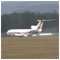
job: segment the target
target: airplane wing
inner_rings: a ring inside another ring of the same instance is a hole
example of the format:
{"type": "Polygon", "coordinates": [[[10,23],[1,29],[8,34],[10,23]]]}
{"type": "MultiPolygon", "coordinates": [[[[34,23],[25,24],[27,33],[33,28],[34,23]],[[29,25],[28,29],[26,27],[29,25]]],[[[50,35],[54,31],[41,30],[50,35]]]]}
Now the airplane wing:
{"type": "Polygon", "coordinates": [[[22,34],[15,34],[15,36],[17,36],[24,37],[22,36],[27,37],[28,37],[28,34],[24,34],[20,33],[22,34]]]}

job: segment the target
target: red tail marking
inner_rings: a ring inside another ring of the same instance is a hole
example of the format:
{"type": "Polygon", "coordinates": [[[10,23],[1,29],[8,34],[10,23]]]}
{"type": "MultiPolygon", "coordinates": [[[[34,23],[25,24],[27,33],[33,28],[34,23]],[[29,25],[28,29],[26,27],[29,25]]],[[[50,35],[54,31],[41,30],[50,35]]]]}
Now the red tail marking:
{"type": "Polygon", "coordinates": [[[42,20],[40,24],[37,29],[37,30],[40,29],[42,22],[42,20]]]}

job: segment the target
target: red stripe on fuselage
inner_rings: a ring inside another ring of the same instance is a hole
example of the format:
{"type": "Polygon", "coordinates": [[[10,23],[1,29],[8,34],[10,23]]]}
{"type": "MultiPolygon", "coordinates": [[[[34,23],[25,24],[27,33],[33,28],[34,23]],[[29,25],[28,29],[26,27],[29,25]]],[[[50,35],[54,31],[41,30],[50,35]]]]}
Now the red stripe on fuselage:
{"type": "Polygon", "coordinates": [[[28,32],[8,32],[8,34],[12,34],[10,33],[15,34],[27,33],[32,33],[32,30],[28,32]]]}

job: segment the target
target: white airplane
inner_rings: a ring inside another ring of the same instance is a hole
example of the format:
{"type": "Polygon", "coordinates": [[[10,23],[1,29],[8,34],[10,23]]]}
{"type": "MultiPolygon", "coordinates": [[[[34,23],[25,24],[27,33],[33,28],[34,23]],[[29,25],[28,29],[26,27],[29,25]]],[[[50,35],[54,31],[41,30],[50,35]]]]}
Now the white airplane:
{"type": "Polygon", "coordinates": [[[38,20],[37,19],[38,23],[36,26],[32,25],[31,28],[32,29],[11,29],[7,31],[7,35],[16,36],[25,36],[23,37],[31,36],[35,36],[40,35],[38,36],[48,35],[52,35],[52,33],[41,33],[42,31],[42,29],[44,21],[53,21],[51,20],[38,20]]]}

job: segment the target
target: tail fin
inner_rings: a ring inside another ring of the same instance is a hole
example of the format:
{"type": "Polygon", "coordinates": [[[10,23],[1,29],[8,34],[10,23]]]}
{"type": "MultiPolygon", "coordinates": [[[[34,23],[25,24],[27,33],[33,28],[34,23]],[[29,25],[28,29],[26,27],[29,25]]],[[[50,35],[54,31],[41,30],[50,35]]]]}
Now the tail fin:
{"type": "Polygon", "coordinates": [[[37,31],[41,32],[42,30],[43,25],[43,21],[39,20],[36,20],[40,23],[37,24],[37,31]]]}
{"type": "Polygon", "coordinates": [[[55,21],[57,19],[49,19],[51,20],[47,19],[49,20],[36,20],[40,23],[37,24],[37,31],[42,32],[43,23],[46,21],[55,21]]]}
{"type": "Polygon", "coordinates": [[[37,24],[37,26],[32,25],[31,27],[33,31],[34,30],[41,32],[42,31],[43,21],[39,20],[36,20],[40,23],[37,24]]]}
{"type": "Polygon", "coordinates": [[[44,21],[55,21],[55,19],[52,19],[48,20],[36,20],[40,23],[36,24],[38,25],[36,26],[33,25],[31,26],[32,30],[36,30],[40,32],[42,32],[42,29],[44,21]]]}

